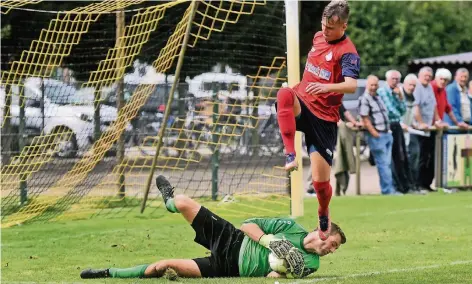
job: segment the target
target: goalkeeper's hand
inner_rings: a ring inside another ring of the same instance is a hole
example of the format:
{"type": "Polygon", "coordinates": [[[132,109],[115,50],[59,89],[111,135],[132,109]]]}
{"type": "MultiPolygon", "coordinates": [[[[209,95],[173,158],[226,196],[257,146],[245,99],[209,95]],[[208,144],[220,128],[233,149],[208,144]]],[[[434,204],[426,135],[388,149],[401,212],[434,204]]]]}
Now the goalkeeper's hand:
{"type": "Polygon", "coordinates": [[[264,235],[260,238],[259,243],[261,245],[267,248],[279,258],[285,259],[288,256],[289,252],[292,248],[297,249],[287,240],[283,240],[276,238],[274,235],[270,234],[268,235],[264,235]]]}
{"type": "Polygon", "coordinates": [[[304,259],[302,254],[297,248],[293,247],[294,248],[290,249],[285,259],[287,259],[286,260],[290,267],[291,275],[294,278],[301,278],[305,276],[304,274],[304,270],[305,266],[304,259]]]}

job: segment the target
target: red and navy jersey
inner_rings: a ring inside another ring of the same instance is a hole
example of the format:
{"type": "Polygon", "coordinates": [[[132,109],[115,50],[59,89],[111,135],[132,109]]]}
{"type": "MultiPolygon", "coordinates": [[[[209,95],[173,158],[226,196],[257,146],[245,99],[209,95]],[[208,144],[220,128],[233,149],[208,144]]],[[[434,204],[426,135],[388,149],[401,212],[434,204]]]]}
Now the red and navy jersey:
{"type": "Polygon", "coordinates": [[[322,32],[317,32],[314,37],[312,48],[308,55],[302,81],[293,88],[297,93],[298,98],[302,100],[309,109],[319,118],[327,121],[336,122],[340,119],[339,112],[339,108],[342,102],[342,98],[344,94],[330,92],[328,93],[313,95],[306,93],[306,89],[309,83],[314,82],[318,82],[323,84],[336,83],[340,83],[344,81],[344,77],[351,77],[356,79],[359,77],[360,65],[360,59],[354,45],[350,39],[345,35],[341,38],[332,42],[327,42],[324,38],[322,32]]]}

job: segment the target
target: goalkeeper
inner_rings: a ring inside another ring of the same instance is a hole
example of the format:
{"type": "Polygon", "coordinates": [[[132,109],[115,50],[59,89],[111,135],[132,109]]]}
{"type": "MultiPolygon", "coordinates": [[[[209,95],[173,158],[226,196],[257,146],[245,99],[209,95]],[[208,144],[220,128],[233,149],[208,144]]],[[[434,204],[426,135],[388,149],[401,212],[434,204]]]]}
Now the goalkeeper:
{"type": "Polygon", "coordinates": [[[181,195],[174,196],[172,186],[165,177],[160,176],[156,178],[157,186],[163,197],[167,210],[173,213],[181,213],[185,219],[189,222],[196,233],[195,241],[211,251],[211,255],[207,257],[191,259],[176,259],[162,260],[150,265],[142,265],[124,269],[114,268],[94,270],[90,268],[81,272],[81,278],[141,278],[162,277],[168,268],[174,269],[178,276],[186,278],[211,277],[277,277],[302,278],[316,271],[319,267],[319,257],[333,252],[346,242],[346,238],[343,232],[336,224],[332,223],[330,235],[327,240],[322,241],[317,232],[308,232],[290,218],[257,218],[246,220],[240,229],[236,229],[232,224],[216,215],[187,196],[181,195]],[[270,252],[274,253],[277,257],[285,259],[288,264],[288,271],[284,274],[273,271],[270,267],[268,259],[270,252]]]}

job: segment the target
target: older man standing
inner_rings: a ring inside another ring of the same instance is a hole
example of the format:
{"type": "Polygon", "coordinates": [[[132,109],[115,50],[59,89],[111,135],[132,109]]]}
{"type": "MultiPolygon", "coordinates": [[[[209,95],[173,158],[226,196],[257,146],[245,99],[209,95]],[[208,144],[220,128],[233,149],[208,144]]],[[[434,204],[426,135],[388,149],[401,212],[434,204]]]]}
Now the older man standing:
{"type": "Polygon", "coordinates": [[[409,174],[408,157],[404,136],[404,130],[401,124],[401,116],[405,113],[406,109],[405,101],[399,85],[401,78],[401,73],[396,70],[390,70],[386,72],[387,87],[379,88],[377,92],[387,108],[389,122],[393,138],[392,152],[393,168],[393,178],[399,192],[404,193],[415,190],[416,189],[409,174]]]}
{"type": "Polygon", "coordinates": [[[451,118],[455,117],[457,121],[464,122],[467,124],[471,124],[472,122],[471,113],[472,115],[471,99],[467,93],[467,82],[469,78],[469,71],[465,68],[460,68],[456,71],[454,80],[446,87],[447,99],[451,106],[452,110],[452,116],[448,115],[443,120],[451,125],[455,121],[451,118]]]}
{"type": "Polygon", "coordinates": [[[367,77],[366,91],[360,98],[360,106],[359,113],[362,118],[362,121],[367,131],[367,140],[368,144],[377,166],[382,194],[396,194],[393,184],[391,165],[392,157],[392,146],[393,140],[392,135],[389,130],[389,125],[388,112],[383,102],[377,94],[377,92],[379,85],[379,79],[373,75],[367,77]]]}
{"type": "MultiPolygon", "coordinates": [[[[439,128],[443,128],[444,124],[438,115],[436,99],[433,89],[430,83],[433,75],[433,71],[431,67],[425,66],[419,70],[419,83],[416,87],[414,92],[415,102],[414,112],[417,126],[420,130],[427,130],[433,125],[439,128]]],[[[417,183],[421,190],[436,191],[431,188],[431,184],[434,178],[435,148],[435,132],[426,132],[425,136],[417,136],[419,143],[420,149],[419,166],[417,183]]]]}
{"type": "MultiPolygon", "coordinates": [[[[415,89],[418,79],[415,74],[408,74],[404,79],[403,84],[401,90],[405,99],[406,111],[402,118],[402,123],[404,127],[411,128],[415,127],[414,112],[414,107],[415,99],[413,93],[415,89]]],[[[405,131],[404,135],[408,153],[408,163],[410,175],[411,179],[414,184],[417,179],[418,175],[419,154],[420,152],[418,139],[416,135],[412,135],[405,131]]]]}
{"type": "MultiPolygon", "coordinates": [[[[449,121],[462,128],[466,128],[469,126],[465,123],[461,120],[456,119],[456,116],[455,116],[451,106],[448,101],[446,90],[447,83],[451,80],[452,76],[451,72],[447,69],[443,68],[436,69],[435,79],[431,83],[435,96],[437,105],[437,109],[438,115],[440,119],[444,119],[445,114],[447,114],[449,121]]],[[[470,110],[470,104],[469,107],[470,110]]]]}

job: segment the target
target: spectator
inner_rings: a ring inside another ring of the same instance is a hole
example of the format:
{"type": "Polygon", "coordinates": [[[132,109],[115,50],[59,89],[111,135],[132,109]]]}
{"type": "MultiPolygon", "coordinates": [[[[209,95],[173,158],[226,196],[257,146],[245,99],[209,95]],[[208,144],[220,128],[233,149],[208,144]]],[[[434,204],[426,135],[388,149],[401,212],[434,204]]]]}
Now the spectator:
{"type": "MultiPolygon", "coordinates": [[[[335,160],[333,168],[336,179],[336,187],[335,192],[336,196],[340,196],[341,192],[345,195],[348,188],[350,175],[356,172],[355,163],[355,159],[353,151],[353,135],[350,128],[355,127],[361,127],[362,123],[356,121],[356,119],[345,108],[342,104],[339,108],[340,120],[337,124],[338,126],[337,142],[334,160],[335,160]]],[[[307,181],[308,183],[307,196],[316,196],[316,194],[312,184],[312,180],[311,169],[307,181]]]]}
{"type": "Polygon", "coordinates": [[[464,122],[468,124],[472,124],[471,117],[471,99],[467,92],[467,82],[469,77],[469,73],[467,69],[463,68],[460,68],[456,71],[454,80],[446,87],[447,97],[448,102],[451,104],[452,110],[452,116],[446,116],[444,120],[452,126],[453,121],[452,117],[456,117],[457,121],[464,122]]]}
{"type": "MultiPolygon", "coordinates": [[[[437,109],[438,115],[440,119],[444,119],[444,115],[447,114],[449,119],[456,125],[463,128],[467,128],[468,127],[467,123],[464,123],[462,119],[459,121],[454,114],[451,106],[448,101],[446,90],[447,83],[451,80],[452,74],[448,69],[440,68],[436,71],[435,78],[431,83],[435,96],[437,105],[437,109]]],[[[467,109],[470,111],[470,102],[467,109]]]]}
{"type": "Polygon", "coordinates": [[[472,97],[472,80],[470,81],[469,82],[469,97],[472,97]]]}
{"type": "MultiPolygon", "coordinates": [[[[427,130],[433,125],[439,128],[443,128],[444,124],[439,117],[436,106],[437,106],[434,92],[430,83],[432,78],[433,71],[430,67],[426,66],[419,70],[419,81],[413,93],[415,98],[414,114],[417,126],[420,130],[427,130]]],[[[420,153],[418,169],[418,177],[417,182],[421,190],[434,191],[431,187],[432,180],[434,179],[435,147],[435,132],[426,132],[424,136],[417,135],[415,139],[418,139],[420,149],[420,153]]]]}
{"type": "Polygon", "coordinates": [[[386,72],[387,86],[378,89],[377,93],[382,100],[387,109],[390,128],[393,138],[392,152],[393,170],[393,178],[398,192],[405,193],[417,190],[416,189],[410,176],[407,153],[404,136],[404,131],[401,123],[401,117],[405,114],[406,108],[404,98],[399,86],[401,79],[401,73],[396,70],[390,70],[386,72]]]}
{"type": "Polygon", "coordinates": [[[362,121],[367,131],[366,135],[368,144],[377,166],[382,194],[395,194],[396,192],[393,185],[391,165],[392,155],[392,149],[393,137],[389,130],[388,112],[383,102],[377,95],[377,90],[379,85],[379,81],[377,77],[373,75],[367,77],[366,91],[360,98],[360,106],[359,113],[362,118],[362,121]]]}
{"type": "Polygon", "coordinates": [[[356,173],[355,160],[353,149],[353,133],[351,130],[352,127],[362,127],[361,123],[356,121],[356,119],[346,110],[341,103],[339,110],[341,120],[337,122],[338,128],[337,141],[335,157],[335,163],[333,168],[336,179],[336,187],[335,192],[336,196],[341,195],[341,191],[345,195],[348,188],[350,178],[350,174],[356,173]]]}
{"type": "MultiPolygon", "coordinates": [[[[414,128],[414,104],[415,100],[413,95],[418,79],[415,74],[408,74],[405,78],[401,90],[403,94],[405,99],[406,111],[402,118],[403,128],[414,128]]],[[[419,143],[416,135],[411,135],[407,131],[404,134],[405,139],[405,143],[407,147],[409,167],[410,171],[410,176],[412,179],[412,181],[416,181],[418,177],[418,173],[419,155],[420,151],[419,147],[419,143]]]]}

